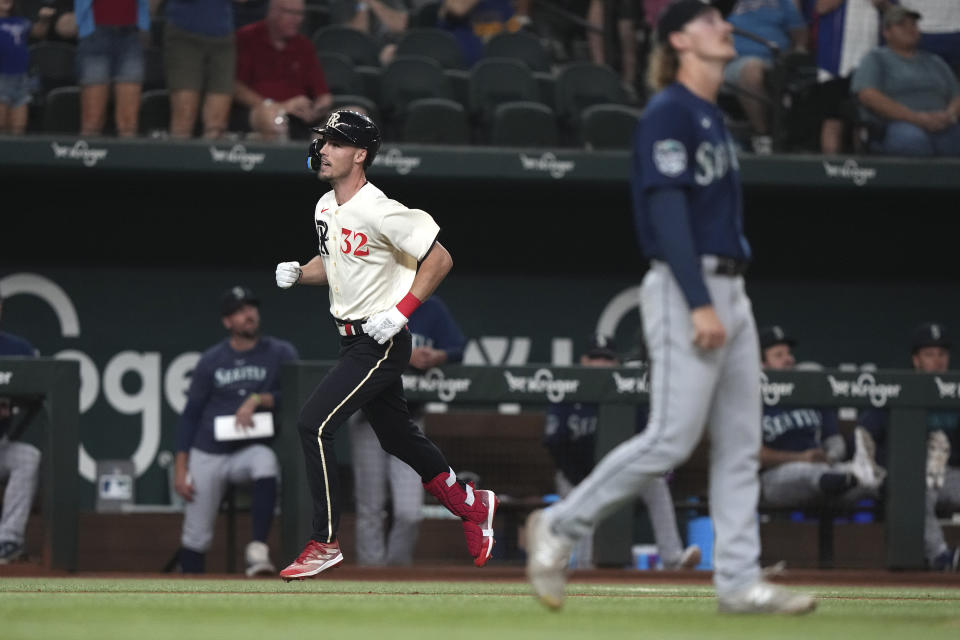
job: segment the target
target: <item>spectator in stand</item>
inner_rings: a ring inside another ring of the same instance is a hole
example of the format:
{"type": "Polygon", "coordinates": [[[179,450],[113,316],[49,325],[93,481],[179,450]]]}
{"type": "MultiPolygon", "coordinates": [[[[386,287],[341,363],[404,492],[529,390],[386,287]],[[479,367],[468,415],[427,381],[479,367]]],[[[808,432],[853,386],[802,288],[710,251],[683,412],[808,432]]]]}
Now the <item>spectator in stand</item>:
{"type": "Polygon", "coordinates": [[[235,87],[235,96],[238,102],[249,110],[248,125],[264,140],[282,140],[287,138],[308,139],[311,128],[325,116],[332,104],[332,97],[311,41],[299,32],[305,13],[304,0],[271,0],[264,20],[250,24],[237,31],[237,71],[235,87]]]}
{"type": "Polygon", "coordinates": [[[73,44],[77,43],[77,28],[76,15],[74,11],[74,0],[46,0],[46,5],[53,8],[54,12],[50,20],[51,28],[41,38],[46,40],[65,42],[73,44]]]}
{"type": "Polygon", "coordinates": [[[955,72],[960,73],[960,3],[956,0],[908,0],[905,4],[921,13],[923,17],[919,24],[921,36],[919,48],[938,55],[954,68],[955,72]]]}
{"type": "Polygon", "coordinates": [[[820,81],[815,87],[811,102],[806,105],[807,110],[817,114],[820,130],[820,150],[827,155],[842,152],[846,133],[844,122],[844,103],[849,100],[850,76],[865,54],[879,44],[881,12],[889,6],[888,0],[803,0],[804,15],[810,26],[811,44],[814,51],[820,81]]]}
{"type": "Polygon", "coordinates": [[[460,44],[466,66],[470,67],[481,58],[484,44],[488,40],[493,36],[504,31],[515,32],[529,24],[529,0],[443,0],[438,15],[438,27],[448,30],[455,36],[460,44]]]}
{"type": "Polygon", "coordinates": [[[920,14],[904,6],[894,5],[883,14],[883,32],[887,46],[877,47],[865,56],[853,76],[851,88],[861,103],[864,117],[878,124],[883,130],[872,144],[871,150],[890,155],[921,156],[960,156],[960,85],[948,65],[938,56],[918,49],[920,34],[918,27],[920,14]]]}
{"type": "Polygon", "coordinates": [[[79,82],[81,89],[81,136],[97,136],[103,132],[111,82],[114,89],[115,126],[117,135],[123,137],[133,137],[137,131],[139,107],[145,68],[144,47],[150,36],[150,20],[148,0],[74,0],[78,35],[77,54],[79,82]]]}
{"type": "MultiPolygon", "coordinates": [[[[781,52],[802,52],[806,51],[807,35],[806,23],[792,0],[738,0],[728,20],[735,27],[754,34],[777,45],[781,52]]],[[[726,66],[724,73],[724,83],[739,87],[754,96],[769,97],[764,81],[766,72],[773,64],[773,52],[764,45],[740,35],[734,35],[734,41],[737,57],[726,66]]],[[[769,153],[771,145],[767,106],[759,100],[738,91],[737,96],[755,135],[752,141],[754,152],[769,153]]]]}
{"type": "MultiPolygon", "coordinates": [[[[611,4],[606,0],[590,0],[586,17],[592,28],[586,34],[592,62],[599,64],[610,64],[620,71],[622,85],[632,98],[637,98],[637,36],[636,32],[637,18],[636,14],[637,4],[634,0],[617,0],[611,4]],[[607,18],[615,18],[616,47],[611,47],[611,51],[619,49],[619,62],[614,62],[607,59],[607,36],[613,31],[606,27],[607,18]]],[[[643,5],[654,4],[662,8],[667,2],[663,0],[650,0],[643,5]]]]}
{"type": "Polygon", "coordinates": [[[170,134],[176,138],[188,138],[192,136],[203,96],[202,105],[203,137],[218,138],[226,131],[234,89],[236,51],[233,22],[232,0],[166,0],[163,55],[167,87],[169,91],[171,111],[170,134]]]}
{"type": "Polygon", "coordinates": [[[383,66],[389,64],[395,55],[397,44],[409,25],[411,12],[424,2],[415,0],[367,0],[359,2],[355,0],[331,0],[330,6],[331,20],[334,24],[344,24],[372,36],[380,46],[380,61],[383,66]]]}
{"type": "Polygon", "coordinates": [[[25,132],[28,118],[28,105],[32,97],[31,79],[28,73],[29,63],[28,38],[42,38],[47,30],[54,12],[51,7],[41,7],[34,21],[19,15],[13,0],[0,0],[0,134],[9,134],[20,135],[25,132]]]}

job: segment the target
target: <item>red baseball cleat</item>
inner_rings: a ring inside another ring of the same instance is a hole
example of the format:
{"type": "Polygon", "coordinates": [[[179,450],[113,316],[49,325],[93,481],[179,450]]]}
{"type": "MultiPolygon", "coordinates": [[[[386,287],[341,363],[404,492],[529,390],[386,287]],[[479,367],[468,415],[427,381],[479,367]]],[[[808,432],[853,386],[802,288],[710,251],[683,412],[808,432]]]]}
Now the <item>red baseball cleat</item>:
{"type": "Polygon", "coordinates": [[[474,558],[474,564],[478,567],[483,567],[491,556],[495,541],[493,527],[493,521],[496,510],[499,504],[499,500],[493,491],[487,490],[478,490],[474,492],[476,498],[485,509],[486,513],[485,519],[479,523],[464,519],[463,526],[468,550],[474,558]]]}
{"type": "Polygon", "coordinates": [[[303,579],[317,575],[321,572],[334,567],[343,561],[343,556],[336,540],[330,543],[321,543],[311,539],[296,560],[280,572],[280,576],[284,581],[288,582],[294,579],[303,579]]]}

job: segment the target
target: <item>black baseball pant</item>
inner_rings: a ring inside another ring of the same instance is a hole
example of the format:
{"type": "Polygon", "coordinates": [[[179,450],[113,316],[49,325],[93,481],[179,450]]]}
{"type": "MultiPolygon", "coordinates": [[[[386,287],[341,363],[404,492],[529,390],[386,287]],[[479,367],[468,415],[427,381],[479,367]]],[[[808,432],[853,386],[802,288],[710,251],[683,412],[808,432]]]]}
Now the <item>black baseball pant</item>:
{"type": "Polygon", "coordinates": [[[339,476],[333,438],[338,428],[357,410],[363,411],[376,434],[383,449],[412,467],[425,483],[450,468],[438,447],[428,439],[411,418],[403,391],[401,376],[408,366],[412,348],[411,333],[405,329],[381,346],[373,338],[363,335],[342,338],[338,362],[324,378],[305,403],[298,418],[298,428],[305,456],[307,474],[313,501],[313,539],[324,544],[336,539],[340,517],[339,476]]]}

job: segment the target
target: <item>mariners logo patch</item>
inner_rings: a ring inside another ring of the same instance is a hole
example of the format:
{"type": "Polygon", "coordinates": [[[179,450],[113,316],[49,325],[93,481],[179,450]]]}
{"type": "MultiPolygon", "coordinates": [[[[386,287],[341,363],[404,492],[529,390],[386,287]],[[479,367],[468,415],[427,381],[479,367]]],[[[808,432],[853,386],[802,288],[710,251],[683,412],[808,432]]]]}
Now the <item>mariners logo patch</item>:
{"type": "Polygon", "coordinates": [[[683,173],[687,167],[687,153],[685,147],[680,141],[672,139],[664,139],[656,142],[653,147],[653,157],[654,163],[658,171],[668,177],[676,177],[683,173]]]}

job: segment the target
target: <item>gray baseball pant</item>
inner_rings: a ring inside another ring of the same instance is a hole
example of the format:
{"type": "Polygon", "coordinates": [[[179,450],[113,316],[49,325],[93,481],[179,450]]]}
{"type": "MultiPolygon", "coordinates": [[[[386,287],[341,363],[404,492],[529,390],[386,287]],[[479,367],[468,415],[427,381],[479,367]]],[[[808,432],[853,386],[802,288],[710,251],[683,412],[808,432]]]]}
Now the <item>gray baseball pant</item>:
{"type": "MultiPolygon", "coordinates": [[[[361,411],[349,419],[349,430],[355,489],[356,513],[356,548],[358,564],[365,566],[411,565],[418,537],[424,499],[424,491],[421,478],[410,466],[384,451],[375,433],[361,411]],[[384,535],[388,491],[391,499],[393,522],[388,535],[384,535]]],[[[423,417],[412,416],[418,427],[423,430],[423,417]]]]}
{"type": "Polygon", "coordinates": [[[693,345],[693,328],[688,305],[667,264],[655,261],[642,282],[641,299],[645,335],[651,357],[652,375],[651,410],[647,429],[610,451],[568,497],[547,510],[547,517],[554,530],[575,540],[590,531],[597,522],[640,494],[653,479],[682,464],[688,458],[708,427],[711,440],[711,460],[709,476],[709,498],[715,535],[714,582],[720,595],[747,587],[760,579],[760,546],[757,507],[759,495],[759,453],[761,442],[760,356],[757,332],[743,278],[709,274],[709,258],[705,258],[705,281],[716,312],[727,333],[725,345],[706,352],[693,345]]]}
{"type": "MultiPolygon", "coordinates": [[[[783,464],[764,470],[760,475],[763,503],[779,507],[802,507],[821,501],[824,497],[819,483],[822,476],[827,473],[846,473],[844,466],[821,462],[808,462],[796,461],[783,464]]],[[[878,491],[857,486],[852,488],[839,497],[840,503],[851,505],[861,499],[878,497],[878,491]]]]}
{"type": "Polygon", "coordinates": [[[194,500],[184,503],[184,518],[181,540],[182,547],[204,554],[211,546],[217,514],[228,484],[246,484],[262,478],[279,477],[279,465],[275,454],[271,448],[262,444],[254,444],[229,454],[211,454],[195,448],[189,451],[188,469],[194,490],[194,500]]]}
{"type": "Polygon", "coordinates": [[[11,442],[5,439],[0,439],[0,478],[9,477],[4,494],[2,516],[0,516],[0,541],[11,541],[22,545],[37,483],[41,454],[37,448],[29,444],[15,441],[11,442]]]}
{"type": "Polygon", "coordinates": [[[960,511],[960,468],[948,466],[945,471],[944,485],[938,489],[928,488],[926,492],[926,508],[924,534],[925,544],[925,554],[928,562],[932,562],[938,555],[948,549],[944,536],[942,527],[937,519],[936,510],[938,506],[960,511]]]}

